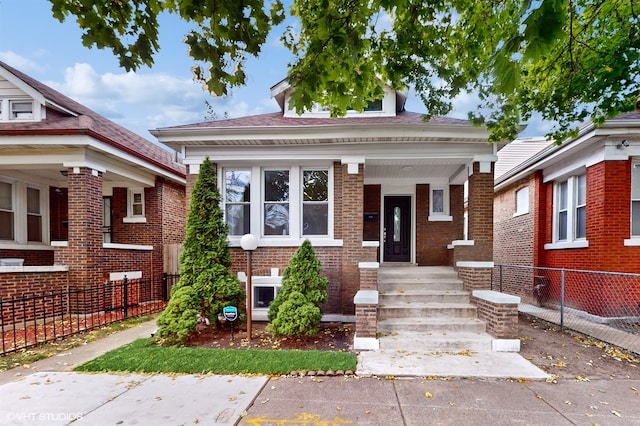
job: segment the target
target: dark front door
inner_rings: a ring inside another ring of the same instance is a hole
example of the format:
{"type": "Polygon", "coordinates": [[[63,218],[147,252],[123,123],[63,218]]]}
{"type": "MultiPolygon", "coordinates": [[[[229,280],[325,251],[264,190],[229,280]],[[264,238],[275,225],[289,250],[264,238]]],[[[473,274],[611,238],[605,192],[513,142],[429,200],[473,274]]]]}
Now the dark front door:
{"type": "Polygon", "coordinates": [[[386,196],[384,199],[384,231],[383,235],[384,243],[384,262],[410,262],[411,210],[411,197],[407,196],[386,196]]]}

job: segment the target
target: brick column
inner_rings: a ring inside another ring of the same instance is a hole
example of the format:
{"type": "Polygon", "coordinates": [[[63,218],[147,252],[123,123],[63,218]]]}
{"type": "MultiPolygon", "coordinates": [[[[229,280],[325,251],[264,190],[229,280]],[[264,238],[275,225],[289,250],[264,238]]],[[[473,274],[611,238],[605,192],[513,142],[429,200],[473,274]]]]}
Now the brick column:
{"type": "Polygon", "coordinates": [[[85,287],[101,283],[104,278],[101,271],[102,257],[102,230],[103,216],[102,177],[100,172],[84,167],[69,169],[68,180],[68,195],[69,201],[68,214],[69,220],[68,259],[67,259],[70,275],[70,283],[72,287],[85,287]]]}
{"type": "Polygon", "coordinates": [[[365,250],[363,248],[363,211],[364,199],[363,166],[359,165],[357,174],[348,174],[348,167],[345,163],[342,167],[342,237],[343,241],[342,256],[342,287],[341,291],[342,311],[343,315],[354,315],[354,296],[360,288],[360,276],[359,263],[368,259],[363,258],[365,250]]]}

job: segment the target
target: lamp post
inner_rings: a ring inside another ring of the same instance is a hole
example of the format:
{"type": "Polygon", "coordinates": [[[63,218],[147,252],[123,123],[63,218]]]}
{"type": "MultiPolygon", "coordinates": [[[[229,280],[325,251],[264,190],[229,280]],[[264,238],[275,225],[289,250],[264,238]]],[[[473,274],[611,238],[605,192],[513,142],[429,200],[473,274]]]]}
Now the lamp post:
{"type": "Polygon", "coordinates": [[[252,283],[251,277],[252,275],[251,255],[253,250],[257,249],[258,241],[257,237],[252,234],[244,234],[241,239],[240,242],[242,249],[246,251],[247,255],[247,270],[246,293],[247,330],[247,337],[250,342],[252,333],[252,283]]]}

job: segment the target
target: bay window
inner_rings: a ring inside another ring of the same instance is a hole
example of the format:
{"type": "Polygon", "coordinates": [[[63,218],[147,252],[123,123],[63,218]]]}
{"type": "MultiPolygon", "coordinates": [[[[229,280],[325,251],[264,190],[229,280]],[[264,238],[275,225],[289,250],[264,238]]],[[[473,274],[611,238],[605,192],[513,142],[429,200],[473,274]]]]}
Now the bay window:
{"type": "Polygon", "coordinates": [[[14,206],[15,204],[13,196],[13,185],[10,183],[0,181],[0,240],[14,240],[14,206]]]}
{"type": "Polygon", "coordinates": [[[48,235],[46,231],[48,227],[48,192],[45,188],[19,181],[0,180],[0,241],[22,244],[33,243],[48,243],[48,235]]]}
{"type": "Polygon", "coordinates": [[[328,210],[329,198],[328,175],[328,170],[303,170],[302,198],[303,204],[302,221],[303,225],[302,230],[303,235],[328,235],[328,210]]]}
{"type": "Polygon", "coordinates": [[[229,230],[229,235],[234,235],[241,236],[246,233],[250,233],[251,205],[250,189],[251,179],[251,171],[247,170],[225,170],[224,177],[223,199],[225,206],[225,215],[229,230]]]}
{"type": "Polygon", "coordinates": [[[263,209],[264,214],[263,221],[263,235],[289,235],[289,170],[264,170],[264,176],[263,209]]]}

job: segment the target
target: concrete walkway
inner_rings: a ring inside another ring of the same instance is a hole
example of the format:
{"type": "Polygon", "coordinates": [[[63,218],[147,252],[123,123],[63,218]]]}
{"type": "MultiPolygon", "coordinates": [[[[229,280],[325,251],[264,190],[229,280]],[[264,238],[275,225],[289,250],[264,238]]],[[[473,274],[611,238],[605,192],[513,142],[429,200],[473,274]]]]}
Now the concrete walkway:
{"type": "MultiPolygon", "coordinates": [[[[70,372],[74,367],[99,355],[138,338],[149,336],[156,324],[149,322],[30,365],[0,373],[0,425],[188,425],[192,424],[253,425],[468,425],[640,425],[640,380],[623,379],[607,380],[565,380],[554,383],[543,380],[527,380],[519,373],[511,374],[519,380],[490,378],[456,379],[456,377],[472,376],[463,369],[485,361],[474,355],[428,355],[403,356],[387,369],[397,377],[361,376],[316,377],[284,377],[209,375],[90,374],[70,372]],[[429,364],[437,377],[431,377],[416,364],[429,364]],[[407,377],[410,370],[415,376],[407,377]]],[[[505,370],[510,362],[495,360],[496,364],[487,367],[486,372],[505,370]]],[[[371,360],[364,359],[363,370],[372,365],[371,360]]]]}

